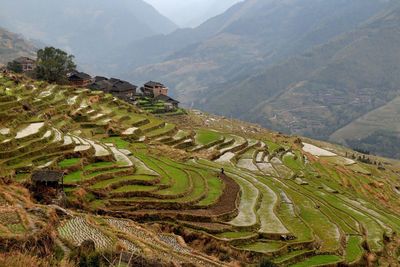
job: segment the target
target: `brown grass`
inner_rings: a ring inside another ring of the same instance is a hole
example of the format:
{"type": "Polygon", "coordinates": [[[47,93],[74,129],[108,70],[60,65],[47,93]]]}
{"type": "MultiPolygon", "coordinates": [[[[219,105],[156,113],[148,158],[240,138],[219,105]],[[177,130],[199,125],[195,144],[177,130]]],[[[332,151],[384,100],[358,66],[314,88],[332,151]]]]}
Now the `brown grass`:
{"type": "Polygon", "coordinates": [[[19,267],[23,266],[36,267],[48,267],[52,266],[49,260],[47,259],[42,259],[35,256],[24,254],[17,252],[13,252],[15,253],[0,254],[0,267],[19,267]]]}

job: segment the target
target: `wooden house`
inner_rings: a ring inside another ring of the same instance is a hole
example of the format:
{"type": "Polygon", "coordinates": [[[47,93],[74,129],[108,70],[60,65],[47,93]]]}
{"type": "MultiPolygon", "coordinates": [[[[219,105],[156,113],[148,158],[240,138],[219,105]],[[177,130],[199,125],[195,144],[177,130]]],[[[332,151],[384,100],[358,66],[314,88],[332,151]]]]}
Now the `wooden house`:
{"type": "Polygon", "coordinates": [[[81,72],[75,72],[70,75],[69,74],[68,80],[71,85],[79,87],[85,87],[89,86],[92,82],[92,77],[89,75],[85,73],[81,72]]]}
{"type": "Polygon", "coordinates": [[[152,81],[148,81],[142,88],[141,86],[141,91],[143,92],[144,96],[152,97],[152,98],[156,97],[160,95],[164,95],[167,96],[168,94],[168,88],[164,85],[161,83],[152,81]]]}
{"type": "Polygon", "coordinates": [[[99,90],[108,93],[110,93],[116,97],[117,97],[123,100],[128,101],[132,100],[133,98],[136,94],[137,86],[134,85],[126,81],[114,78],[108,79],[104,77],[97,76],[96,78],[95,76],[95,80],[89,87],[90,89],[95,90],[99,90]]]}
{"type": "Polygon", "coordinates": [[[33,71],[36,67],[36,61],[28,57],[20,57],[16,59],[13,61],[21,65],[21,68],[23,72],[33,71]]]}
{"type": "Polygon", "coordinates": [[[132,99],[135,95],[136,94],[137,86],[134,85],[126,81],[121,80],[113,78],[112,77],[109,81],[112,85],[112,86],[109,92],[115,96],[126,101],[128,101],[132,99]]]}
{"type": "Polygon", "coordinates": [[[154,101],[162,101],[166,103],[166,108],[170,110],[178,108],[180,102],[166,95],[159,95],[154,98],[154,101]]]}

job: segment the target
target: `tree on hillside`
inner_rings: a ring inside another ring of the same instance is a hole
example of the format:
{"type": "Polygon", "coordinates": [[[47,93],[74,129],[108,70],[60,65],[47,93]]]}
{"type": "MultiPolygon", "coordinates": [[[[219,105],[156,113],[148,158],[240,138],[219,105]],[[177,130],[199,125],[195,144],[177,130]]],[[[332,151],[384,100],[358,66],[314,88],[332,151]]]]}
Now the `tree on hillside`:
{"type": "Polygon", "coordinates": [[[61,84],[66,83],[67,79],[67,74],[75,70],[76,66],[73,60],[75,56],[69,55],[65,52],[59,49],[52,47],[47,47],[43,49],[40,49],[37,53],[37,63],[36,74],[37,78],[50,82],[60,83],[61,84]]]}

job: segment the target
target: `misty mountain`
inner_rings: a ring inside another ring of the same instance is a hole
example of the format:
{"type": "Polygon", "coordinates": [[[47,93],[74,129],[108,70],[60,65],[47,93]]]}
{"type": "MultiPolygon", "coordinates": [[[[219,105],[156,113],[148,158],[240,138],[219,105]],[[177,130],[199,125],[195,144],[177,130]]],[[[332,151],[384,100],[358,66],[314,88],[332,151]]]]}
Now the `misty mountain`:
{"type": "Polygon", "coordinates": [[[20,35],[10,32],[0,27],[0,65],[6,65],[10,61],[18,57],[22,56],[35,57],[36,51],[36,47],[32,42],[25,39],[20,35]]]}
{"type": "Polygon", "coordinates": [[[400,113],[397,104],[399,100],[400,67],[398,65],[400,58],[400,8],[393,8],[370,19],[358,28],[335,39],[304,54],[293,58],[282,64],[275,65],[250,77],[225,84],[223,92],[215,93],[201,106],[205,109],[257,122],[269,127],[286,132],[339,142],[357,148],[388,156],[400,156],[400,149],[389,145],[388,142],[394,144],[400,141],[399,117],[400,113]]]}
{"type": "Polygon", "coordinates": [[[322,44],[343,33],[355,28],[364,21],[380,11],[386,6],[385,2],[381,2],[373,0],[327,0],[295,0],[291,1],[263,0],[249,0],[237,4],[221,15],[211,19],[194,29],[179,30],[165,36],[156,36],[135,42],[122,52],[120,62],[126,62],[120,70],[134,70],[125,74],[127,78],[141,81],[153,77],[158,77],[177,89],[177,93],[182,101],[188,105],[194,102],[198,106],[202,106],[199,91],[208,91],[225,90],[219,84],[235,79],[245,78],[263,68],[283,61],[291,56],[300,54],[317,45],[322,44]]]}
{"type": "Polygon", "coordinates": [[[66,50],[74,54],[78,62],[88,69],[93,69],[95,65],[105,64],[105,59],[112,58],[112,51],[124,44],[152,35],[171,32],[176,29],[176,25],[157,11],[150,5],[140,0],[117,0],[113,1],[103,0],[71,0],[65,1],[43,0],[2,0],[0,14],[0,24],[13,31],[20,33],[29,38],[37,39],[66,50]]]}
{"type": "Polygon", "coordinates": [[[184,0],[186,1],[178,0],[144,0],[152,5],[163,14],[182,27],[195,27],[206,21],[206,20],[222,13],[230,7],[236,3],[243,0],[184,0]]]}
{"type": "Polygon", "coordinates": [[[190,31],[177,31],[172,34],[158,38],[163,47],[154,45],[146,48],[139,43],[134,44],[135,49],[143,49],[135,63],[148,61],[155,63],[137,67],[125,76],[134,80],[139,80],[157,77],[175,89],[174,95],[187,105],[216,113],[259,123],[277,130],[350,144],[342,139],[330,138],[332,134],[364,115],[385,105],[398,94],[397,84],[399,75],[397,66],[399,51],[398,31],[400,27],[396,5],[389,1],[342,0],[264,1],[250,0],[236,5],[223,14],[190,31]]]}

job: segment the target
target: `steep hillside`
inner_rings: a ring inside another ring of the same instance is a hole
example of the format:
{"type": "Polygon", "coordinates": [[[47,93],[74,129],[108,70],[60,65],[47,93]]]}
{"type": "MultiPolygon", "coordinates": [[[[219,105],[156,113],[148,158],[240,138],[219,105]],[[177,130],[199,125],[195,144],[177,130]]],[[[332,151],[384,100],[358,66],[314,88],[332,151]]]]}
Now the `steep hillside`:
{"type": "Polygon", "coordinates": [[[312,47],[326,42],[335,36],[353,29],[386,6],[385,2],[369,0],[336,1],[302,0],[289,1],[263,0],[248,0],[236,5],[223,14],[206,22],[193,30],[181,30],[170,35],[154,37],[150,39],[135,43],[127,49],[132,52],[126,59],[129,64],[123,70],[137,68],[132,72],[127,73],[127,78],[139,80],[151,77],[160,77],[176,88],[182,101],[189,104],[199,99],[198,92],[203,90],[207,93],[218,90],[225,90],[220,84],[233,79],[240,79],[285,59],[290,56],[305,52],[312,47]]]}
{"type": "Polygon", "coordinates": [[[335,145],[274,133],[255,125],[202,113],[194,110],[185,115],[157,117],[104,93],[65,86],[57,86],[13,76],[0,77],[0,176],[6,184],[0,184],[0,236],[3,244],[11,244],[2,248],[1,253],[29,252],[41,258],[53,257],[53,266],[85,251],[85,246],[77,249],[89,239],[104,260],[130,262],[133,267],[138,261],[147,266],[153,263],[159,266],[234,266],[259,262],[262,257],[281,266],[359,265],[394,266],[399,263],[400,199],[399,162],[361,154],[335,145]],[[24,186],[31,190],[36,198],[47,200],[52,192],[49,188],[46,194],[35,191],[31,181],[32,172],[48,169],[62,171],[66,201],[54,199],[55,203],[65,203],[66,210],[50,205],[38,204],[24,186]]]}
{"type": "Polygon", "coordinates": [[[2,64],[4,65],[10,61],[20,56],[29,56],[34,57],[36,48],[33,44],[26,40],[21,36],[10,32],[0,27],[0,65],[2,64]]]}
{"type": "Polygon", "coordinates": [[[24,0],[4,0],[0,12],[0,24],[11,30],[22,34],[30,38],[34,38],[69,51],[76,55],[78,62],[84,67],[90,70],[97,64],[101,66],[107,62],[108,57],[112,57],[112,51],[126,43],[156,34],[171,32],[177,28],[171,21],[160,14],[151,6],[141,0],[118,0],[114,1],[100,0],[96,1],[86,0],[75,0],[63,1],[41,0],[36,1],[24,0]]]}
{"type": "Polygon", "coordinates": [[[344,144],[351,147],[383,155],[394,158],[400,158],[400,150],[395,148],[399,147],[400,143],[400,97],[397,97],[385,105],[377,109],[373,110],[333,133],[330,137],[331,141],[344,144]]]}
{"type": "MultiPolygon", "coordinates": [[[[285,63],[268,69],[255,76],[229,84],[231,89],[211,99],[204,107],[212,111],[237,116],[241,118],[255,121],[282,131],[295,133],[323,139],[327,139],[337,130],[347,125],[365,114],[386,104],[399,94],[398,84],[399,76],[398,60],[400,39],[398,34],[400,27],[400,9],[393,9],[371,20],[359,29],[334,40],[303,55],[292,59],[285,63]]],[[[373,122],[370,126],[374,131],[381,130],[390,130],[392,123],[387,123],[378,128],[373,122]]],[[[393,121],[399,114],[395,112],[387,113],[386,122],[393,121]]],[[[364,132],[353,136],[352,140],[363,136],[364,132]]],[[[383,152],[377,147],[372,149],[373,152],[383,152]]],[[[333,137],[334,141],[343,141],[333,137]]]]}

